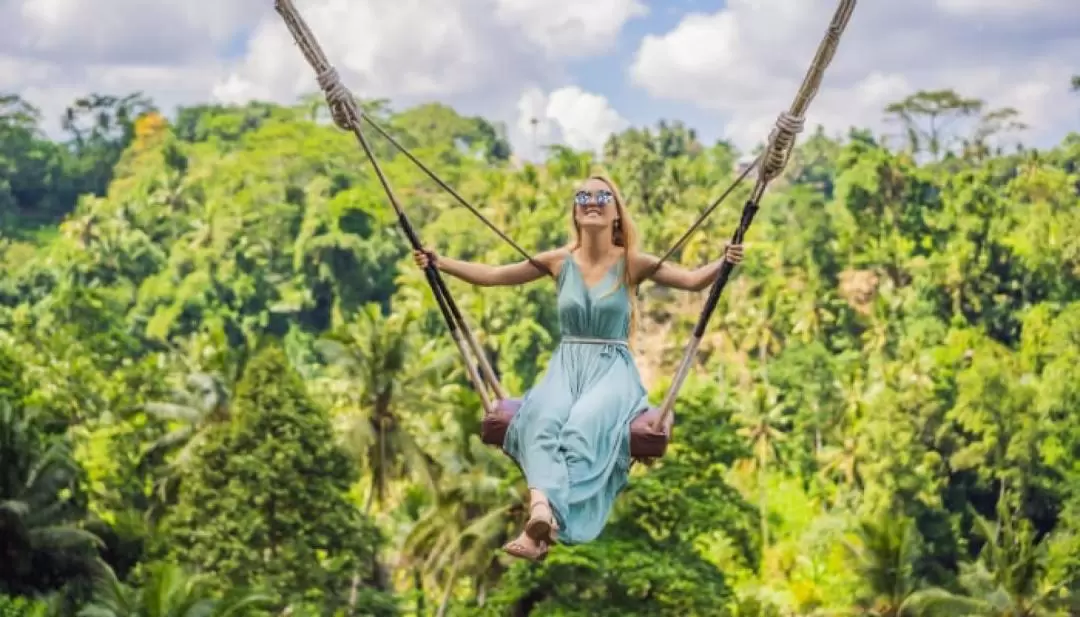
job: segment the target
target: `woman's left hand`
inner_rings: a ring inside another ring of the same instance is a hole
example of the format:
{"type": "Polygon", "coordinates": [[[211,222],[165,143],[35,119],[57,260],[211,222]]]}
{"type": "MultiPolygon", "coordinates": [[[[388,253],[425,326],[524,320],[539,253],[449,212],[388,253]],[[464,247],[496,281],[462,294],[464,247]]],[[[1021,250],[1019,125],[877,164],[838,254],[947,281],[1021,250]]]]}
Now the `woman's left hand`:
{"type": "Polygon", "coordinates": [[[743,245],[739,244],[734,245],[727,245],[725,248],[724,259],[729,262],[735,265],[741,262],[743,258],[743,245]]]}

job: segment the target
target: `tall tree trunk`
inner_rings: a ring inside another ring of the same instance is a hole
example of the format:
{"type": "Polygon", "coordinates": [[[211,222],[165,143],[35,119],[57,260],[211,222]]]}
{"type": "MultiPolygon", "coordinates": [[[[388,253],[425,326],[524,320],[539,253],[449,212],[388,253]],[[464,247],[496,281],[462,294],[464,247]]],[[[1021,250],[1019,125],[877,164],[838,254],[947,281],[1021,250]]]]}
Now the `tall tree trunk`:
{"type": "Polygon", "coordinates": [[[453,563],[443,595],[436,617],[445,617],[445,613],[449,606],[450,600],[456,579],[458,568],[460,561],[457,557],[453,563]]]}
{"type": "Polygon", "coordinates": [[[416,603],[416,613],[417,617],[422,617],[426,614],[425,593],[422,573],[419,568],[413,568],[413,584],[417,594],[416,603]]]}
{"type": "Polygon", "coordinates": [[[759,504],[759,509],[762,543],[762,550],[760,571],[764,575],[765,559],[765,554],[768,548],[769,542],[768,516],[767,511],[768,505],[766,479],[766,461],[761,460],[758,466],[759,504]]]}
{"type": "Polygon", "coordinates": [[[356,605],[358,598],[358,589],[360,581],[360,576],[358,571],[355,570],[351,581],[347,615],[353,615],[355,610],[356,605]]]}

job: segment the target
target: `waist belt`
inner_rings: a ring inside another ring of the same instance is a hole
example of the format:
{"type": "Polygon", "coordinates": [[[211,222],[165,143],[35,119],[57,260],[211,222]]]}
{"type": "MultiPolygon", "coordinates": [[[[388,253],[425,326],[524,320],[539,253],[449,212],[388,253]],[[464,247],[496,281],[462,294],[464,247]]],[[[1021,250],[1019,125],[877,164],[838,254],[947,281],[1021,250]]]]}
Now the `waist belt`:
{"type": "Polygon", "coordinates": [[[590,337],[574,336],[562,336],[560,343],[581,344],[606,345],[613,345],[617,346],[628,347],[628,341],[621,339],[610,339],[590,337]]]}

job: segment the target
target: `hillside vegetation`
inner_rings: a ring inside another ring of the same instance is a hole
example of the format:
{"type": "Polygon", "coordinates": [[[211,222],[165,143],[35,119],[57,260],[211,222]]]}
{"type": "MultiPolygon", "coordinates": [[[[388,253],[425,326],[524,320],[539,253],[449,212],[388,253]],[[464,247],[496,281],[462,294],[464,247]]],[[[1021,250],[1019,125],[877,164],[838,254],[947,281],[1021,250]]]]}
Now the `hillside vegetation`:
{"type": "MultiPolygon", "coordinates": [[[[389,204],[352,137],[332,127],[318,98],[295,105],[189,106],[168,120],[143,96],[91,96],[72,104],[62,142],[47,139],[35,108],[15,96],[0,99],[0,615],[162,617],[166,615],[687,617],[888,616],[1065,617],[1080,607],[1080,134],[1044,151],[994,145],[1023,134],[1016,114],[947,92],[921,92],[884,110],[903,131],[891,141],[857,128],[838,139],[808,128],[782,178],[773,185],[747,239],[747,257],[725,294],[678,404],[675,437],[665,459],[637,467],[600,541],[555,549],[543,566],[513,561],[497,549],[521,529],[525,489],[516,466],[477,438],[481,411],[421,273],[414,266],[389,204]]],[[[394,112],[383,102],[366,102],[369,112],[518,243],[534,252],[567,242],[572,191],[584,175],[601,168],[618,180],[650,252],[663,253],[733,178],[744,153],[723,142],[709,145],[677,121],[611,136],[602,157],[554,146],[540,164],[517,163],[499,127],[436,103],[394,112]]],[[[543,369],[558,333],[550,281],[519,289],[473,288],[451,280],[455,296],[511,392],[523,393],[543,369]]],[[[503,264],[521,257],[379,138],[372,136],[394,188],[426,244],[455,257],[503,264]]],[[[635,354],[658,402],[705,296],[645,286],[635,354]]],[[[693,267],[718,257],[750,187],[743,185],[673,259],[693,267]]]]}

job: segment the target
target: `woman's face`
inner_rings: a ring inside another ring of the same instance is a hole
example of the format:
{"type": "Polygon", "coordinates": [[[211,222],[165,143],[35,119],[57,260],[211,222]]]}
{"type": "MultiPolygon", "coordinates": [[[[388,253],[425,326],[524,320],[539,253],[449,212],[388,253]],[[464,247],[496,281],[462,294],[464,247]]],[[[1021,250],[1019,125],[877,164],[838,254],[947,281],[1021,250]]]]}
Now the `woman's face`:
{"type": "Polygon", "coordinates": [[[596,179],[589,179],[584,182],[575,193],[574,200],[574,218],[580,228],[589,228],[593,229],[611,227],[618,214],[615,197],[610,187],[603,181],[596,179]]]}

